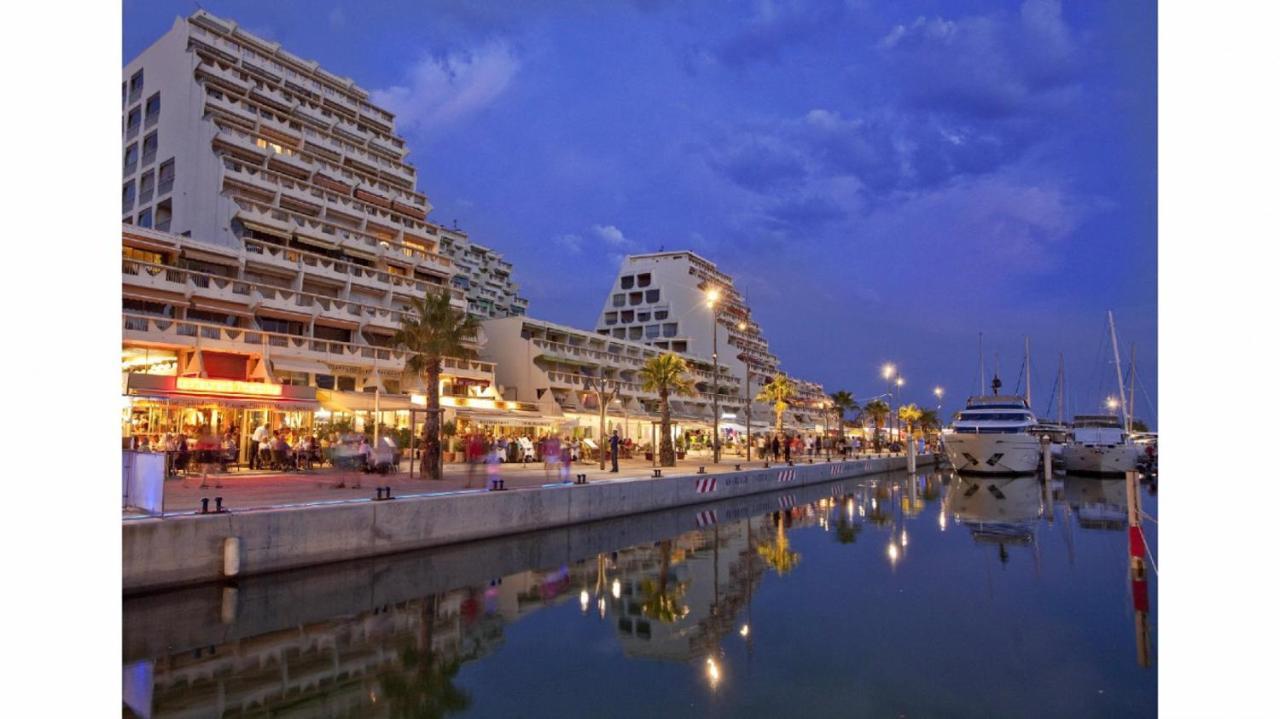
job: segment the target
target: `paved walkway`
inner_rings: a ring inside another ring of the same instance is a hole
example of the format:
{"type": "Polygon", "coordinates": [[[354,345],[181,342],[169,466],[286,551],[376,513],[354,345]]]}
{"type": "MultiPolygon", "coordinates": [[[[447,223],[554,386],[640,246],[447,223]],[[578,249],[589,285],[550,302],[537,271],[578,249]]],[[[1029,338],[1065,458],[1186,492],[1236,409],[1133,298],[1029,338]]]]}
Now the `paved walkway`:
{"type": "MultiPolygon", "coordinates": [[[[400,472],[384,475],[343,472],[332,469],[283,473],[244,471],[210,474],[206,480],[199,474],[165,481],[165,513],[199,511],[201,498],[210,498],[210,511],[214,506],[214,497],[222,497],[224,508],[239,510],[327,501],[374,498],[377,487],[391,486],[394,496],[402,496],[464,491],[484,491],[488,484],[484,465],[478,465],[470,474],[467,465],[455,464],[446,465],[444,479],[437,481],[422,479],[415,464],[414,478],[409,477],[405,460],[400,472]]],[[[589,482],[652,477],[652,461],[621,460],[619,474],[599,470],[596,462],[575,462],[570,473],[570,482],[576,474],[586,474],[589,482]]],[[[540,463],[499,465],[506,489],[531,489],[560,480],[540,463]]],[[[725,455],[719,465],[712,464],[709,456],[693,456],[678,462],[675,468],[663,468],[663,476],[693,475],[704,465],[708,474],[734,471],[737,464],[745,468],[761,468],[764,462],[746,463],[743,457],[725,455]]],[[[814,456],[814,463],[825,462],[825,456],[814,456]]],[[[810,457],[797,459],[796,464],[807,463],[810,457]]]]}

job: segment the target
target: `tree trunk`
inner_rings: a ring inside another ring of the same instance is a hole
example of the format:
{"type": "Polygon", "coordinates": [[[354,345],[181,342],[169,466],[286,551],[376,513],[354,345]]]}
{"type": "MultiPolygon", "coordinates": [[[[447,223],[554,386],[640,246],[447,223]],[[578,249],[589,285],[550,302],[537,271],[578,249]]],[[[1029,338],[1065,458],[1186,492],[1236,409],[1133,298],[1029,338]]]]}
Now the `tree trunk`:
{"type": "Polygon", "coordinates": [[[775,403],[775,430],[777,435],[782,435],[783,431],[783,414],[785,410],[779,403],[775,403]]]}
{"type": "Polygon", "coordinates": [[[427,372],[427,401],[428,409],[425,427],[426,440],[423,466],[429,479],[442,481],[442,453],[439,387],[442,368],[438,358],[430,363],[427,372]]]}
{"type": "Polygon", "coordinates": [[[676,463],[674,445],[671,437],[670,424],[669,390],[665,387],[660,391],[661,415],[661,433],[659,458],[661,467],[674,467],[676,463]]]}

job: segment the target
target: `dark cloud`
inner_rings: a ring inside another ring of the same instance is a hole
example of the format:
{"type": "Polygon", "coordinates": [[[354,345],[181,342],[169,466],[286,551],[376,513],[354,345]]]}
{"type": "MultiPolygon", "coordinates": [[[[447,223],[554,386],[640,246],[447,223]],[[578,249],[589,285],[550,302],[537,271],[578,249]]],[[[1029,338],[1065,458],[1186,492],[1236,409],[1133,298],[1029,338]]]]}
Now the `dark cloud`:
{"type": "Polygon", "coordinates": [[[802,152],[784,139],[767,134],[755,134],[751,133],[731,140],[727,146],[712,151],[707,159],[710,165],[739,186],[760,193],[775,191],[787,183],[793,183],[805,176],[805,162],[802,152]]]}
{"type": "Polygon", "coordinates": [[[714,51],[715,56],[727,66],[740,67],[757,62],[778,62],[784,49],[804,43],[817,34],[837,28],[845,10],[845,4],[837,0],[818,0],[814,2],[796,0],[789,2],[767,2],[758,4],[756,16],[718,44],[714,51]]]}

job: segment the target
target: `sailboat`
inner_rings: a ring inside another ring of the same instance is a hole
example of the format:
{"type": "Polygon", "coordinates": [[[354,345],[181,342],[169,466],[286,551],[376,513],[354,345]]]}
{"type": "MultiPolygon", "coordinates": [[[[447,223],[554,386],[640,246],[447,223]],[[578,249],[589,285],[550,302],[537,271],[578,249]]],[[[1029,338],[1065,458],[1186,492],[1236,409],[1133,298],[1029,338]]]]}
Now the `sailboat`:
{"type": "Polygon", "coordinates": [[[1136,469],[1141,455],[1141,450],[1133,441],[1131,434],[1131,419],[1120,367],[1120,362],[1113,315],[1109,310],[1108,318],[1119,392],[1120,418],[1113,415],[1079,415],[1073,421],[1072,442],[1063,449],[1062,464],[1068,473],[1108,476],[1122,476],[1128,471],[1136,469]]]}

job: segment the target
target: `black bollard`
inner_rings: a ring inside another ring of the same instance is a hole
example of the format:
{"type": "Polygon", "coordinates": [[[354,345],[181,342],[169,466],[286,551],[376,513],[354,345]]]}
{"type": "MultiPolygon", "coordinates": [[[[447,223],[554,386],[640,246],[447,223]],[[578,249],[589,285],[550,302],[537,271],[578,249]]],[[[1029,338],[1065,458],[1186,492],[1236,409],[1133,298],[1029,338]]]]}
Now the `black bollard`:
{"type": "Polygon", "coordinates": [[[794,462],[790,460],[787,461],[787,466],[794,466],[794,462]]]}
{"type": "Polygon", "coordinates": [[[697,473],[698,474],[704,474],[706,473],[705,466],[699,466],[697,473]]]}
{"type": "Polygon", "coordinates": [[[741,471],[743,465],[739,464],[735,464],[734,467],[735,471],[741,471]]]}
{"type": "Polygon", "coordinates": [[[219,497],[215,497],[216,511],[217,513],[221,513],[225,511],[222,505],[222,497],[218,496],[219,497]]]}
{"type": "Polygon", "coordinates": [[[769,462],[767,461],[765,461],[763,467],[763,468],[768,469],[770,466],[769,462]]]}
{"type": "Polygon", "coordinates": [[[661,478],[662,474],[660,469],[653,469],[653,478],[661,478]]]}
{"type": "Polygon", "coordinates": [[[383,498],[383,487],[376,487],[376,494],[375,501],[381,501],[383,498]]]}
{"type": "Polygon", "coordinates": [[[201,514],[208,514],[208,508],[209,500],[207,497],[201,499],[201,514]]]}
{"type": "Polygon", "coordinates": [[[392,492],[392,488],[389,486],[385,486],[385,498],[388,500],[393,499],[392,492]]]}

